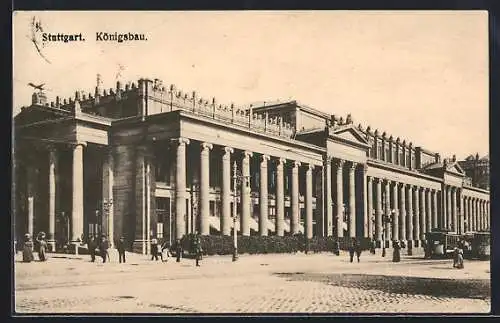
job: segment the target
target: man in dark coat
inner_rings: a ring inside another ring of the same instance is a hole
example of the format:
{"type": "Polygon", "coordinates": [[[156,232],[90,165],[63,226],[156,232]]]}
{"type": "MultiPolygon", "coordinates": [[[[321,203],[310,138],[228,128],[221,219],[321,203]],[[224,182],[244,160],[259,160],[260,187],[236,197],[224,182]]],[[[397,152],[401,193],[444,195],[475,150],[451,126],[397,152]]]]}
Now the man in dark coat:
{"type": "Polygon", "coordinates": [[[194,236],[193,247],[195,255],[196,262],[196,266],[200,266],[199,262],[201,257],[202,250],[201,243],[201,239],[198,233],[197,231],[194,236]]]}
{"type": "Polygon", "coordinates": [[[100,255],[102,258],[104,264],[106,261],[106,259],[108,255],[108,251],[107,251],[109,247],[108,242],[105,236],[104,235],[101,237],[101,241],[99,245],[100,255]]]}
{"type": "Polygon", "coordinates": [[[151,241],[151,253],[152,257],[151,260],[158,260],[158,252],[159,254],[158,246],[158,242],[156,238],[153,238],[151,241]]]}
{"type": "Polygon", "coordinates": [[[90,235],[88,243],[88,248],[91,259],[91,262],[95,262],[95,258],[97,246],[97,241],[96,241],[94,236],[92,235],[90,235]]]}
{"type": "Polygon", "coordinates": [[[395,240],[393,242],[393,257],[392,261],[395,262],[400,262],[400,251],[401,247],[399,241],[395,240]]]}
{"type": "Polygon", "coordinates": [[[183,252],[182,244],[180,239],[177,239],[175,243],[176,257],[176,262],[180,262],[182,252],[183,252]]]}
{"type": "Polygon", "coordinates": [[[117,249],[119,256],[119,263],[122,263],[122,259],[124,264],[126,262],[125,255],[125,243],[124,238],[125,237],[121,236],[117,244],[117,249]]]}

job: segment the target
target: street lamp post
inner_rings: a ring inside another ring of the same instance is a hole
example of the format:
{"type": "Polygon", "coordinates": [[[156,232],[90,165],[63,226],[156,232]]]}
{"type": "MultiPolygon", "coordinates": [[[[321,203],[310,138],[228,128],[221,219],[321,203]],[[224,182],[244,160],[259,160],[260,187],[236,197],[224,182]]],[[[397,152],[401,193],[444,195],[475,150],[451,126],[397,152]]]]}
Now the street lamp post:
{"type": "Polygon", "coordinates": [[[237,215],[236,208],[237,210],[237,167],[236,162],[234,162],[233,169],[233,185],[234,189],[233,208],[233,253],[232,260],[233,262],[237,260],[238,259],[237,242],[237,229],[236,225],[237,215]]]}
{"type": "MultiPolygon", "coordinates": [[[[113,204],[113,199],[104,199],[103,204],[103,219],[101,222],[101,227],[104,227],[102,222],[106,221],[109,222],[109,212],[113,204]]],[[[107,230],[106,235],[107,235],[110,246],[111,247],[112,246],[114,242],[112,240],[115,238],[110,235],[111,230],[110,226],[114,225],[112,224],[114,223],[107,223],[107,225],[105,226],[107,230]]]]}
{"type": "Polygon", "coordinates": [[[238,259],[237,242],[237,233],[236,222],[238,218],[237,211],[237,190],[238,184],[242,184],[241,187],[241,193],[243,189],[243,185],[246,185],[248,179],[249,181],[249,175],[238,174],[236,161],[233,165],[233,183],[234,187],[233,206],[233,240],[234,238],[233,245],[233,256],[232,260],[235,261],[238,259]]]}

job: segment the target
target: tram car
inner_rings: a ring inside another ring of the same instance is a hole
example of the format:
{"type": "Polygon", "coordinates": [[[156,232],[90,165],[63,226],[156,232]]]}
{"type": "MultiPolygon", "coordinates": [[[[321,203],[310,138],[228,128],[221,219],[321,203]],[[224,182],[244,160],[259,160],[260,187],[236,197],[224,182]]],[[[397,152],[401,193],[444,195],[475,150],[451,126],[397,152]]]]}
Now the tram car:
{"type": "Polygon", "coordinates": [[[488,259],[490,258],[491,246],[490,242],[491,234],[490,232],[486,232],[482,231],[483,232],[475,232],[473,238],[471,246],[472,248],[472,256],[475,258],[483,260],[484,259],[488,259]]]}
{"type": "Polygon", "coordinates": [[[427,242],[427,246],[429,249],[429,253],[431,258],[441,258],[452,257],[454,250],[458,245],[459,240],[461,239],[461,235],[454,232],[444,231],[432,231],[425,234],[425,238],[427,242]]]}

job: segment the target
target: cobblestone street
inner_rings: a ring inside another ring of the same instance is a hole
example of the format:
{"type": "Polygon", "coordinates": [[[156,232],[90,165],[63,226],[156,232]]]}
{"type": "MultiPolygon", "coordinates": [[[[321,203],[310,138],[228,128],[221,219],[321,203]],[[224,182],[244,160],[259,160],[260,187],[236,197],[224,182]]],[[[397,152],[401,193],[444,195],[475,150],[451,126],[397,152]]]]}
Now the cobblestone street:
{"type": "Polygon", "coordinates": [[[348,255],[314,254],[306,255],[300,253],[293,255],[243,255],[234,264],[229,256],[204,257],[201,267],[194,267],[194,260],[184,259],[180,264],[171,259],[165,263],[151,261],[144,255],[128,254],[127,264],[118,264],[115,257],[111,263],[91,263],[86,255],[50,255],[48,262],[21,263],[17,254],[15,265],[15,308],[17,313],[257,313],[328,313],[359,312],[363,313],[396,312],[486,313],[490,311],[490,266],[488,261],[467,261],[463,270],[452,269],[451,260],[426,260],[416,257],[404,257],[400,263],[391,263],[391,257],[382,258],[378,255],[363,254],[360,263],[348,263],[348,255]]]}

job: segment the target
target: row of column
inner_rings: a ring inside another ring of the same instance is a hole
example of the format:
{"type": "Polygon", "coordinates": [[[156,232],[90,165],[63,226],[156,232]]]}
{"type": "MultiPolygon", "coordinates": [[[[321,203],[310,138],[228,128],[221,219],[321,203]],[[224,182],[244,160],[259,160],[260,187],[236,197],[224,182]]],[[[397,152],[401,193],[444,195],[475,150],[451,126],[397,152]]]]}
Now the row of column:
{"type": "MultiPolygon", "coordinates": [[[[344,237],[344,231],[343,227],[344,221],[344,171],[345,160],[333,158],[329,156],[325,160],[323,169],[324,187],[324,195],[326,196],[325,209],[324,213],[327,220],[326,235],[330,236],[334,235],[338,237],[344,237]],[[335,201],[333,201],[332,175],[332,164],[335,168],[335,201]],[[336,230],[335,235],[333,231],[334,221],[336,230]]],[[[358,163],[349,161],[347,164],[348,168],[348,207],[347,224],[349,237],[356,237],[356,170],[358,167],[358,163]]],[[[365,206],[364,211],[364,231],[366,231],[367,223],[367,210],[365,206]]],[[[366,164],[362,169],[363,183],[366,183],[366,164]]],[[[366,192],[364,189],[363,196],[366,196],[366,192]]]]}
{"type": "Polygon", "coordinates": [[[463,205],[463,215],[465,220],[466,226],[464,229],[464,232],[469,231],[477,231],[490,229],[490,202],[481,199],[468,196],[463,196],[461,200],[461,205],[463,205]]]}
{"type": "Polygon", "coordinates": [[[430,189],[384,179],[376,178],[368,176],[367,180],[368,184],[367,199],[368,203],[367,207],[369,215],[376,213],[368,223],[368,233],[369,237],[378,241],[386,240],[384,241],[399,240],[408,241],[409,245],[414,241],[418,243],[419,240],[423,240],[425,233],[438,226],[437,191],[430,189]]]}
{"type": "MultiPolygon", "coordinates": [[[[176,215],[175,219],[176,238],[181,238],[185,233],[186,193],[186,145],[190,144],[190,140],[186,138],[173,139],[176,144],[176,168],[175,177],[176,215]]],[[[214,148],[211,143],[201,143],[200,148],[200,234],[209,235],[209,180],[210,164],[209,151],[214,148]]],[[[223,147],[222,164],[222,188],[221,201],[222,205],[221,226],[222,235],[229,235],[231,231],[231,203],[233,199],[231,195],[231,155],[235,150],[230,147],[223,147]]],[[[251,198],[250,175],[250,157],[254,154],[249,151],[242,151],[241,170],[242,175],[241,190],[241,211],[240,228],[242,235],[250,235],[250,212],[251,198]]],[[[268,163],[271,159],[269,155],[260,155],[259,216],[259,234],[265,237],[268,233],[268,212],[269,208],[268,193],[268,163]]],[[[276,234],[280,236],[284,235],[284,216],[285,212],[284,203],[284,167],[286,160],[282,158],[272,159],[276,164],[276,184],[276,234]]],[[[293,161],[291,173],[291,213],[290,230],[292,234],[299,232],[300,215],[299,202],[299,168],[302,164],[298,161],[293,161]]],[[[313,196],[312,173],[314,165],[308,164],[305,171],[306,180],[305,205],[306,212],[305,221],[305,234],[311,238],[313,234],[313,206],[312,202],[313,196]]]]}
{"type": "MultiPolygon", "coordinates": [[[[71,231],[70,242],[77,243],[82,236],[84,231],[84,192],[83,161],[84,149],[87,143],[81,142],[72,146],[72,207],[70,217],[71,231]]],[[[56,214],[57,182],[56,178],[60,175],[59,170],[58,151],[56,146],[52,145],[47,148],[49,153],[48,176],[48,221],[47,240],[49,245],[55,250],[56,214]]],[[[108,152],[103,164],[103,199],[112,203],[113,185],[113,164],[111,152],[108,152]]],[[[28,233],[34,237],[34,197],[35,193],[33,189],[33,169],[29,166],[28,171],[28,233]]],[[[109,242],[113,243],[114,239],[113,224],[114,220],[113,211],[113,207],[107,208],[108,222],[106,224],[109,242]]]]}

